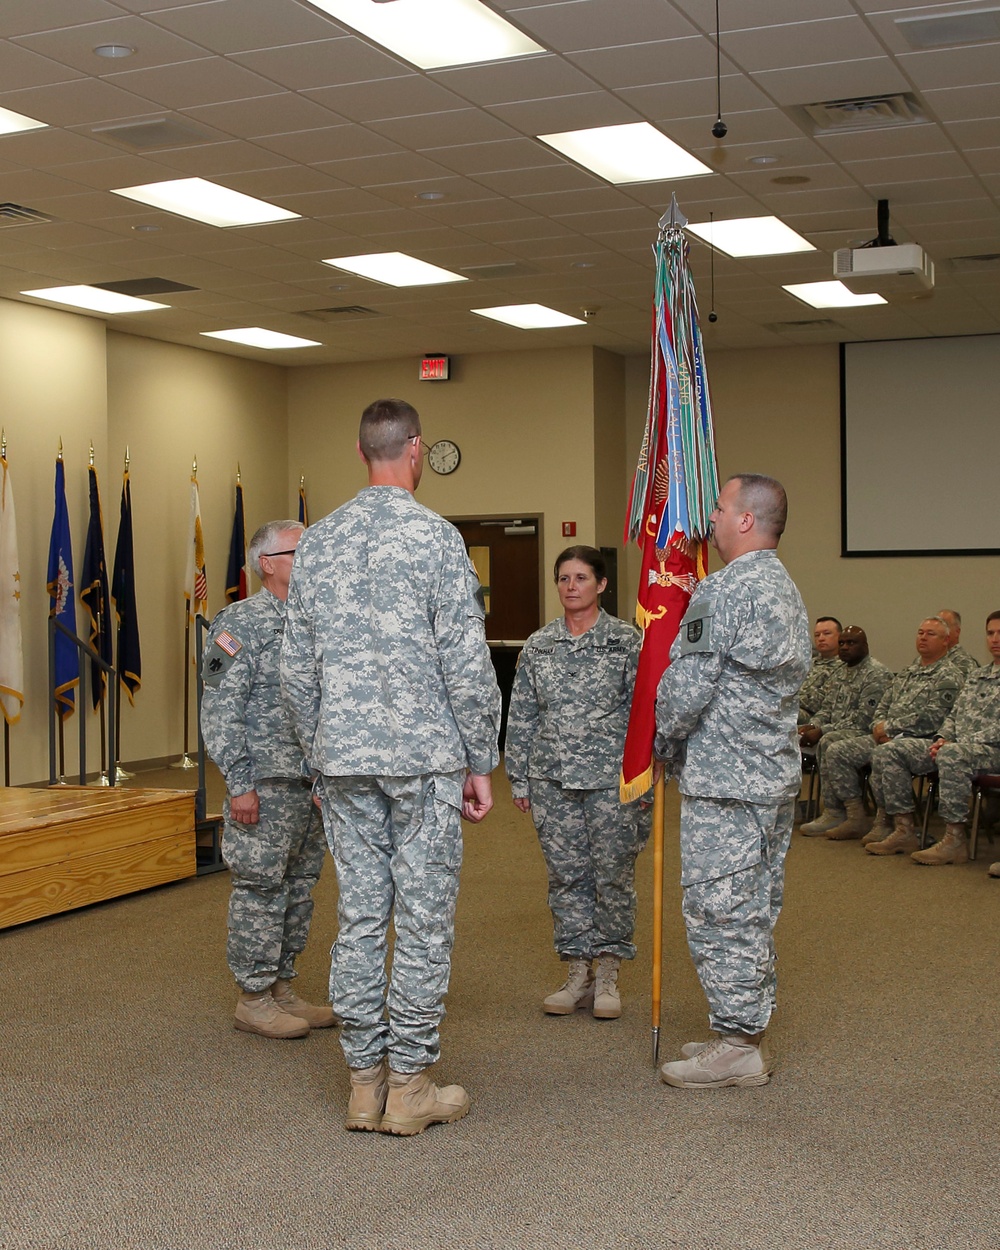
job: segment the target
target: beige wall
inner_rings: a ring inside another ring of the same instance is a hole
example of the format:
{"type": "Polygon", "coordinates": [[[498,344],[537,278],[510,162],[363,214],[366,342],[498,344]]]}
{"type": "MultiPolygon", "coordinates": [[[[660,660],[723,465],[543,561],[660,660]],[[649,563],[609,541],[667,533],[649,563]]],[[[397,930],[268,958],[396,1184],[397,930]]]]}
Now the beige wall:
{"type": "MultiPolygon", "coordinates": [[[[717,353],[707,357],[721,480],[738,471],[763,472],[780,478],[789,494],[789,525],[781,546],[781,556],[801,590],[811,617],[826,613],[866,628],[873,654],[897,670],[914,657],[913,641],[919,619],[943,607],[957,607],[966,622],[963,641],[980,660],[987,658],[983,643],[985,615],[1000,606],[1000,557],[841,558],[840,547],[839,357],[836,345],[717,353]]],[[[644,418],[647,362],[631,358],[627,363],[630,455],[633,461],[644,418]]],[[[962,487],[962,482],[941,484],[941,498],[962,487]]],[[[638,568],[633,558],[632,594],[638,568]]],[[[929,510],[940,503],[928,500],[929,510]]]]}
{"type": "MultiPolygon", "coordinates": [[[[451,381],[443,383],[418,382],[415,359],[300,368],[289,372],[289,485],[297,489],[300,474],[306,474],[311,519],[315,520],[354,495],[367,481],[355,449],[359,416],[369,401],[388,395],[406,399],[419,410],[427,442],[449,437],[461,447],[462,461],[456,473],[442,478],[426,468],[417,498],[427,506],[449,517],[539,514],[543,517],[543,570],[548,570],[562,546],[561,521],[576,520],[578,543],[594,543],[596,536],[594,472],[595,441],[593,352],[589,347],[488,354],[460,358],[451,381]]],[[[559,612],[558,598],[547,574],[543,618],[548,620],[559,612]]]]}
{"type": "MultiPolygon", "coordinates": [[[[10,478],[15,502],[21,582],[21,618],[26,702],[19,722],[10,729],[12,781],[43,778],[48,775],[47,624],[49,605],[46,582],[49,539],[52,523],[55,464],[60,437],[63,443],[67,503],[73,541],[74,570],[78,573],[83,560],[88,514],[87,464],[91,439],[97,465],[106,464],[107,426],[105,327],[102,320],[0,300],[0,420],[7,433],[10,478]]],[[[72,717],[65,731],[75,762],[77,725],[72,717]]],[[[83,608],[76,603],[78,630],[83,631],[83,608]]],[[[104,479],[104,505],[106,514],[108,482],[104,479]]]]}
{"type": "Polygon", "coordinates": [[[624,490],[626,463],[625,394],[625,358],[597,348],[594,352],[594,488],[596,545],[615,548],[618,553],[618,610],[628,617],[631,613],[631,597],[623,593],[622,580],[624,568],[623,522],[627,497],[624,490]]]}

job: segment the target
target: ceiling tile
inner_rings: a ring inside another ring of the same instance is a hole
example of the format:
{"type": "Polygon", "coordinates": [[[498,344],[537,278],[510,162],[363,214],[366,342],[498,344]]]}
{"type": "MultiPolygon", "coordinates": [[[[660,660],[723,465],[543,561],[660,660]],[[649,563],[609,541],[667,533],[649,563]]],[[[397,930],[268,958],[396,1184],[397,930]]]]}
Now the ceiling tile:
{"type": "MultiPolygon", "coordinates": [[[[571,54],[567,59],[608,88],[618,90],[622,88],[649,85],[661,86],[699,78],[710,78],[714,81],[716,66],[716,49],[699,36],[599,48],[571,54]]],[[[734,69],[727,57],[723,72],[728,75],[734,69]]]]}
{"type": "Polygon", "coordinates": [[[291,92],[225,103],[184,108],[183,113],[195,121],[240,138],[250,138],[322,128],[344,123],[345,119],[309,99],[291,92]]]}
{"type": "Polygon", "coordinates": [[[439,147],[445,145],[464,145],[472,143],[488,143],[514,137],[516,133],[501,121],[478,109],[467,108],[447,112],[385,120],[371,123],[370,128],[402,146],[419,150],[439,147]]]}
{"type": "Polygon", "coordinates": [[[0,106],[13,109],[54,126],[80,126],[119,121],[125,118],[137,120],[160,112],[155,103],[120,88],[104,80],[80,78],[74,81],[21,91],[3,91],[0,95],[0,106]]]}
{"type": "Polygon", "coordinates": [[[395,151],[386,154],[319,162],[314,167],[336,178],[360,187],[369,187],[422,181],[432,188],[437,178],[450,178],[452,171],[427,158],[426,154],[395,151]]]}
{"type": "Polygon", "coordinates": [[[887,56],[812,66],[764,71],[754,75],[754,80],[777,104],[785,106],[820,102],[830,100],[857,98],[908,90],[909,82],[887,56]]]}
{"type": "Polygon", "coordinates": [[[341,31],[326,15],[289,0],[212,0],[212,3],[199,3],[178,7],[150,3],[145,7],[157,9],[149,21],[195,41],[211,51],[228,55],[251,50],[325,40],[341,31]]]}
{"type": "Polygon", "coordinates": [[[434,80],[472,103],[487,106],[567,95],[578,95],[594,89],[594,80],[561,58],[550,55],[538,55],[517,60],[435,71],[434,80]]]}
{"type": "Polygon", "coordinates": [[[535,136],[542,134],[636,122],[643,119],[629,105],[607,92],[591,92],[587,94],[526,101],[490,107],[491,113],[524,134],[535,136]]]}
{"type": "Polygon", "coordinates": [[[995,119],[1000,117],[1000,88],[994,85],[979,86],[962,86],[925,92],[923,97],[933,114],[942,121],[951,122],[982,118],[995,119]]]}
{"type": "Polygon", "coordinates": [[[327,87],[335,83],[350,83],[393,78],[413,72],[411,66],[357,37],[346,35],[314,44],[301,44],[236,54],[232,58],[256,73],[295,90],[327,87]]]}
{"type": "Polygon", "coordinates": [[[517,138],[510,140],[486,143],[453,145],[426,148],[422,154],[457,172],[472,176],[482,173],[488,173],[547,164],[555,165],[564,163],[564,159],[549,148],[533,139],[517,138]]]}
{"type": "Polygon", "coordinates": [[[694,33],[690,23],[676,9],[660,4],[650,5],[647,0],[586,0],[575,2],[571,2],[517,10],[513,14],[518,24],[544,44],[560,52],[676,38],[694,33]]]}
{"type": "Polygon", "coordinates": [[[465,100],[426,76],[414,72],[402,77],[384,79],[374,82],[329,86],[307,92],[308,97],[352,121],[361,122],[421,115],[461,109],[467,105],[465,100]]]}
{"type": "Polygon", "coordinates": [[[164,66],[125,72],[107,76],[107,81],[152,101],[163,107],[174,109],[266,96],[277,94],[280,88],[272,82],[224,59],[214,57],[206,59],[185,62],[182,66],[164,66]]]}
{"type": "Polygon", "coordinates": [[[4,92],[37,87],[79,78],[80,73],[58,62],[37,54],[29,49],[8,41],[0,41],[0,79],[4,92]]]}
{"type": "Polygon", "coordinates": [[[980,46],[942,49],[898,56],[898,62],[902,71],[910,77],[920,90],[930,90],[950,87],[956,83],[975,85],[1000,83],[1000,42],[980,46]]]}
{"type": "Polygon", "coordinates": [[[723,44],[726,55],[748,73],[757,75],[766,70],[785,69],[796,66],[811,67],[831,62],[842,62],[878,57],[883,49],[859,16],[850,16],[811,21],[792,22],[785,25],[731,32],[724,37],[723,44]]]}
{"type": "Polygon", "coordinates": [[[399,146],[374,130],[355,125],[344,125],[259,138],[258,146],[310,165],[353,157],[372,156],[399,151],[399,146]]]}
{"type": "Polygon", "coordinates": [[[134,70],[177,63],[210,56],[210,52],[134,15],[85,25],[72,25],[22,37],[14,41],[17,45],[88,74],[105,77],[109,70],[127,68],[134,70]],[[108,60],[98,57],[94,51],[95,47],[108,44],[131,46],[135,51],[125,60],[108,60]]]}

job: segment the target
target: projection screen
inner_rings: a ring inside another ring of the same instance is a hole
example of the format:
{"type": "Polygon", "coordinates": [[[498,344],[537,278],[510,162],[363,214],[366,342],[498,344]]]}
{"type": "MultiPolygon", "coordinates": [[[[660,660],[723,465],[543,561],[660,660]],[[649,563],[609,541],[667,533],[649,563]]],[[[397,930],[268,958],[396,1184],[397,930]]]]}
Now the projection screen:
{"type": "Polygon", "coordinates": [[[987,335],[841,344],[841,436],[842,554],[849,557],[907,555],[1000,554],[1000,335],[987,335]]]}

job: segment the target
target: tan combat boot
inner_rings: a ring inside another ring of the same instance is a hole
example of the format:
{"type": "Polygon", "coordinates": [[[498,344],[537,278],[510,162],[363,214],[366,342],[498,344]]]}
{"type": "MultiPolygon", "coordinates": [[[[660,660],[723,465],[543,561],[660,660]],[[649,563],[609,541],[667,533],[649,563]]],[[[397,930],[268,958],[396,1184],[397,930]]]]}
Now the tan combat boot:
{"type": "Polygon", "coordinates": [[[275,1039],[288,1039],[306,1037],[310,1031],[308,1023],[303,1019],[290,1014],[281,1008],[274,1000],[270,988],[256,993],[242,992],[236,1008],[234,1024],[236,1029],[275,1039]]]}
{"type": "Polygon", "coordinates": [[[417,1135],[434,1123],[450,1123],[461,1119],[468,1113],[470,1102],[468,1094],[461,1086],[451,1085],[439,1088],[430,1078],[429,1068],[415,1074],[398,1073],[390,1070],[388,1076],[388,1095],[380,1126],[382,1132],[397,1135],[417,1135]]]}
{"type": "Polygon", "coordinates": [[[382,1060],[376,1066],[366,1069],[350,1069],[351,1091],[345,1123],[345,1129],[359,1131],[376,1131],[380,1129],[387,1098],[388,1083],[386,1062],[382,1060]]]}
{"type": "Polygon", "coordinates": [[[844,805],[847,813],[847,819],[834,828],[829,830],[826,835],[829,840],[851,840],[863,837],[871,829],[871,823],[865,811],[863,801],[859,798],[846,800],[844,805]]]}
{"type": "Polygon", "coordinates": [[[568,962],[567,979],[558,991],[551,994],[543,1000],[543,1008],[546,1013],[563,1015],[575,1012],[579,1006],[589,1006],[593,999],[594,989],[594,981],[590,960],[573,959],[568,962]]]}
{"type": "Polygon", "coordinates": [[[988,875],[995,878],[1000,878],[1000,861],[990,864],[988,871],[988,875]]]}
{"type": "Polygon", "coordinates": [[[865,847],[866,853],[875,855],[885,856],[903,853],[911,853],[919,849],[919,837],[915,829],[913,811],[894,815],[894,831],[879,842],[871,843],[865,847]]]}
{"type": "Polygon", "coordinates": [[[724,1035],[707,1044],[687,1044],[684,1050],[694,1046],[700,1047],[683,1060],[665,1064],[660,1068],[660,1080],[676,1088],[691,1089],[719,1088],[730,1086],[756,1086],[768,1083],[773,1064],[764,1039],[754,1042],[742,1036],[724,1035]]]}
{"type": "Polygon", "coordinates": [[[882,841],[891,834],[894,828],[894,821],[887,814],[884,808],[878,808],[875,822],[869,832],[861,840],[862,846],[867,846],[872,843],[882,841]]]}
{"type": "Polygon", "coordinates": [[[847,813],[843,806],[837,804],[824,807],[823,812],[815,819],[800,826],[800,833],[809,837],[822,835],[837,827],[847,819],[847,813]]]}
{"type": "Polygon", "coordinates": [[[968,852],[966,840],[965,823],[949,822],[946,826],[944,835],[941,840],[928,848],[912,853],[911,857],[916,863],[926,865],[963,864],[968,863],[968,852]]]}
{"type": "Polygon", "coordinates": [[[593,1016],[599,1019],[615,1019],[621,1016],[621,1000],[617,982],[621,960],[617,955],[605,954],[598,957],[596,964],[596,972],[594,985],[593,1016]]]}
{"type": "Polygon", "coordinates": [[[298,997],[292,988],[291,981],[277,979],[271,989],[272,997],[282,1010],[305,1021],[312,1028],[331,1028],[339,1022],[332,1009],[327,1006],[312,1005],[298,997]]]}

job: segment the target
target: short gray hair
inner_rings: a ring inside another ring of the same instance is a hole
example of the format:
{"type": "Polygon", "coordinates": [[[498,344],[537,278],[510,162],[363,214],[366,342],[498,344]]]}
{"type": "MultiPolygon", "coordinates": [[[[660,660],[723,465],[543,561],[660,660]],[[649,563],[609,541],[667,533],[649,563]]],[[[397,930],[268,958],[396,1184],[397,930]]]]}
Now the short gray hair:
{"type": "Polygon", "coordinates": [[[772,477],[759,474],[735,474],[730,479],[740,482],[739,497],[741,507],[753,514],[757,524],[776,538],[781,536],[785,528],[787,517],[787,497],[783,485],[772,477]]]}
{"type": "Polygon", "coordinates": [[[305,527],[297,520],[286,519],[270,521],[259,527],[253,535],[248,548],[248,562],[253,572],[260,578],[262,573],[259,562],[261,555],[267,555],[280,533],[288,531],[303,531],[305,527]]]}
{"type": "Polygon", "coordinates": [[[397,399],[384,399],[375,401],[366,408],[362,415],[359,432],[359,446],[366,461],[370,463],[378,461],[397,461],[402,455],[408,441],[422,434],[419,416],[414,407],[405,401],[397,399]]]}
{"type": "Polygon", "coordinates": [[[950,636],[951,628],[945,620],[939,615],[935,614],[927,617],[922,620],[920,624],[926,623],[926,621],[931,621],[941,625],[945,631],[946,637],[950,636]]]}

